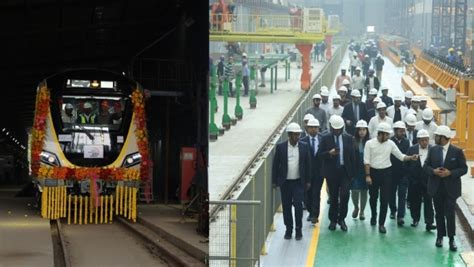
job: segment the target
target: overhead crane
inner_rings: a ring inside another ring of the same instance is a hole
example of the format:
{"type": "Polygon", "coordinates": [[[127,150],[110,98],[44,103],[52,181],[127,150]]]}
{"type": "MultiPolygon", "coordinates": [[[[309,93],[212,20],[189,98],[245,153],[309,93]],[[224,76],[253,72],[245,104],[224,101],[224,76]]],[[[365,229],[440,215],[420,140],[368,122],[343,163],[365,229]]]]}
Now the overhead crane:
{"type": "MultiPolygon", "coordinates": [[[[233,13],[219,13],[211,12],[210,21],[210,33],[209,37],[210,41],[223,42],[242,42],[265,43],[284,43],[295,44],[302,56],[301,90],[309,91],[311,82],[311,52],[314,44],[324,40],[326,43],[326,57],[330,58],[332,55],[331,47],[332,43],[332,38],[339,30],[339,17],[330,15],[329,20],[325,19],[323,10],[319,8],[305,8],[303,9],[290,9],[289,15],[263,15],[257,14],[245,15],[241,15],[233,13]],[[235,24],[238,20],[247,21],[250,27],[254,30],[250,32],[236,30],[235,24]]],[[[222,5],[223,1],[218,2],[222,5]]]]}

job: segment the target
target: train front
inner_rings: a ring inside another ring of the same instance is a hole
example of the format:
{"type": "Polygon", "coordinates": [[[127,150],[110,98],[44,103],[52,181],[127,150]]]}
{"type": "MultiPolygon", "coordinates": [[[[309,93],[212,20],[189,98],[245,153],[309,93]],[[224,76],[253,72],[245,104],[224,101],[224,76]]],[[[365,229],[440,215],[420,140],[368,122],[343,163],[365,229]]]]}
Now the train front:
{"type": "Polygon", "coordinates": [[[41,196],[40,204],[42,217],[52,219],[67,218],[68,223],[84,224],[91,223],[110,223],[114,216],[120,215],[133,221],[136,221],[136,204],[139,197],[141,183],[146,181],[149,176],[148,144],[146,130],[143,92],[138,84],[121,75],[107,71],[89,70],[74,70],[54,75],[41,82],[38,88],[34,123],[31,140],[31,172],[41,196]]]}

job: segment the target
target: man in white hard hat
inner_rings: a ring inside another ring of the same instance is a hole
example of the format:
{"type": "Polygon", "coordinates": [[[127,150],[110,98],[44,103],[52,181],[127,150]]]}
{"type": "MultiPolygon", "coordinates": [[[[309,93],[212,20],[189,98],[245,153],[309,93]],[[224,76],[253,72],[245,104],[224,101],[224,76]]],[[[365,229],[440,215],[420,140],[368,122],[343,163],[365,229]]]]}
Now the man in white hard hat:
{"type": "Polygon", "coordinates": [[[342,85],[339,89],[338,87],[337,94],[340,96],[341,106],[344,106],[351,101],[350,100],[348,97],[348,91],[347,87],[343,86],[342,85]]]}
{"type": "Polygon", "coordinates": [[[408,200],[410,204],[410,211],[412,219],[413,220],[411,226],[414,227],[418,226],[421,215],[421,205],[423,201],[424,218],[426,231],[430,231],[437,228],[433,225],[434,221],[433,201],[431,196],[428,194],[427,189],[428,176],[422,171],[431,145],[429,145],[429,133],[425,130],[420,130],[417,134],[418,143],[409,148],[406,155],[419,155],[419,160],[406,163],[406,171],[409,181],[409,195],[408,200]]]}
{"type": "Polygon", "coordinates": [[[369,90],[367,96],[365,103],[366,105],[366,110],[368,111],[370,110],[374,110],[375,108],[373,101],[377,96],[378,92],[378,90],[374,88],[373,88],[369,90]]]}
{"type": "Polygon", "coordinates": [[[61,113],[62,122],[65,123],[75,123],[77,119],[76,115],[74,113],[74,108],[72,104],[71,103],[67,103],[64,107],[64,109],[61,113]]]}
{"type": "MultiPolygon", "coordinates": [[[[404,226],[404,221],[407,189],[408,185],[408,181],[406,177],[404,167],[404,163],[397,158],[391,154],[390,158],[392,165],[392,176],[389,201],[390,213],[390,218],[394,220],[397,216],[397,222],[399,226],[404,226]],[[396,200],[398,194],[398,207],[396,200]]],[[[393,124],[394,135],[391,139],[402,153],[406,154],[410,146],[409,141],[405,138],[406,124],[402,121],[398,121],[393,124]]]]}
{"type": "Polygon", "coordinates": [[[345,105],[343,111],[342,116],[345,121],[346,128],[345,129],[348,134],[354,135],[355,129],[355,124],[360,120],[367,120],[367,112],[365,108],[365,104],[361,102],[361,95],[358,89],[351,92],[352,101],[345,105]]]}
{"type": "Polygon", "coordinates": [[[416,117],[414,114],[408,113],[405,118],[406,128],[406,137],[410,144],[410,146],[412,146],[417,143],[418,138],[417,137],[417,132],[418,132],[415,128],[417,121],[416,117]]]}
{"type": "Polygon", "coordinates": [[[416,117],[418,122],[422,120],[422,111],[419,107],[420,101],[420,96],[416,95],[414,96],[413,96],[410,109],[409,108],[409,113],[413,113],[416,117]]]}
{"type": "Polygon", "coordinates": [[[354,76],[357,71],[357,67],[358,68],[360,73],[362,65],[362,64],[360,60],[358,58],[357,52],[353,52],[353,53],[350,60],[351,74],[354,76]]]}
{"type": "Polygon", "coordinates": [[[402,121],[406,120],[405,119],[406,113],[407,115],[408,109],[404,106],[402,106],[402,97],[397,95],[393,97],[394,103],[394,105],[388,107],[387,110],[387,115],[392,118],[393,118],[393,122],[402,121]]]}
{"type": "Polygon", "coordinates": [[[405,101],[401,104],[404,106],[408,109],[412,108],[411,107],[411,102],[414,95],[413,95],[412,91],[409,90],[405,92],[405,101]]]}
{"type": "Polygon", "coordinates": [[[389,137],[392,132],[392,126],[387,123],[383,122],[378,124],[376,130],[376,137],[368,141],[364,149],[364,158],[366,181],[369,186],[370,203],[372,215],[370,224],[374,226],[377,224],[377,201],[380,190],[379,233],[386,233],[385,224],[387,210],[390,191],[390,185],[392,174],[392,164],[390,159],[390,155],[394,155],[399,161],[416,160],[418,155],[408,156],[399,151],[397,146],[389,137]]]}
{"type": "Polygon", "coordinates": [[[434,132],[435,132],[438,126],[437,125],[433,120],[434,114],[433,116],[433,111],[429,108],[425,108],[422,112],[422,121],[417,122],[415,129],[418,130],[424,129],[427,130],[430,135],[430,144],[435,144],[434,136],[434,132]]]}
{"type": "Polygon", "coordinates": [[[388,117],[386,114],[386,107],[385,103],[381,101],[382,102],[377,103],[377,108],[376,106],[377,114],[369,120],[369,129],[370,137],[374,139],[377,135],[377,127],[380,123],[384,122],[392,126],[393,122],[392,118],[388,117]]]}
{"type": "Polygon", "coordinates": [[[313,103],[313,107],[312,107],[307,110],[306,110],[305,114],[311,114],[320,122],[321,126],[321,131],[325,131],[326,130],[327,120],[327,115],[325,111],[320,107],[321,101],[322,98],[320,94],[316,94],[312,96],[313,103]]]}
{"type": "Polygon", "coordinates": [[[424,110],[427,108],[427,104],[428,98],[426,95],[421,95],[419,98],[420,101],[419,108],[420,109],[423,111],[424,110]]]}
{"type": "MultiPolygon", "coordinates": [[[[340,105],[340,101],[341,99],[339,95],[335,95],[332,99],[333,106],[329,108],[328,113],[327,111],[328,118],[333,117],[331,116],[336,115],[341,116],[343,112],[344,108],[340,105]]],[[[328,130],[329,128],[329,119],[328,121],[328,130]]]]}
{"type": "Polygon", "coordinates": [[[335,87],[336,89],[341,87],[343,85],[343,81],[346,80],[348,80],[350,83],[351,78],[346,74],[346,69],[341,69],[341,75],[337,76],[335,83],[335,87]]]}
{"type": "Polygon", "coordinates": [[[313,118],[308,121],[307,128],[308,135],[300,140],[301,141],[306,143],[310,145],[311,163],[311,187],[306,191],[305,198],[305,204],[309,213],[310,213],[306,221],[311,221],[312,224],[317,224],[320,211],[320,204],[321,200],[320,195],[323,182],[323,178],[321,172],[321,159],[319,151],[319,145],[322,137],[319,133],[320,124],[318,120],[313,118]]]}
{"type": "Polygon", "coordinates": [[[312,114],[308,113],[309,114],[305,114],[303,118],[303,129],[304,127],[305,131],[303,131],[300,138],[303,138],[308,135],[307,130],[307,124],[310,119],[314,119],[314,116],[312,114]]]}
{"type": "Polygon", "coordinates": [[[354,73],[352,77],[351,86],[352,90],[357,89],[360,93],[362,96],[364,89],[365,78],[361,75],[361,69],[360,67],[356,67],[355,70],[355,75],[354,73]]]}
{"type": "Polygon", "coordinates": [[[94,113],[92,113],[92,109],[93,107],[91,103],[89,102],[85,102],[83,106],[83,113],[79,114],[79,116],[76,121],[76,123],[81,124],[96,124],[97,122],[97,115],[94,113]]]}
{"type": "MultiPolygon", "coordinates": [[[[320,108],[321,108],[327,112],[331,106],[331,104],[329,101],[329,90],[326,86],[322,86],[321,89],[321,101],[320,108]]],[[[326,118],[329,119],[329,117],[326,118]]]]}
{"type": "Polygon", "coordinates": [[[368,72],[368,74],[365,80],[365,87],[366,91],[367,91],[372,88],[379,90],[380,86],[380,83],[377,77],[374,76],[374,70],[372,69],[371,68],[368,72]]]}
{"type": "Polygon", "coordinates": [[[385,103],[387,107],[389,107],[393,105],[393,100],[389,95],[388,97],[389,88],[385,86],[381,88],[382,93],[381,100],[385,103]]]}
{"type": "Polygon", "coordinates": [[[429,176],[427,188],[429,195],[433,196],[434,204],[436,215],[435,215],[437,227],[437,237],[435,245],[442,248],[443,238],[446,234],[449,238],[449,246],[451,251],[456,251],[457,247],[454,240],[455,230],[455,211],[456,199],[461,196],[461,177],[467,173],[468,168],[466,164],[466,159],[463,150],[449,143],[453,135],[449,127],[442,125],[437,128],[435,134],[436,146],[430,147],[426,161],[423,167],[425,174],[429,176]]]}
{"type": "Polygon", "coordinates": [[[284,237],[286,240],[291,239],[293,227],[292,204],[295,208],[295,220],[296,240],[302,240],[302,222],[304,194],[305,188],[310,186],[311,176],[310,149],[307,143],[298,140],[302,131],[299,125],[293,122],[288,125],[286,130],[288,134],[288,141],[284,141],[276,145],[275,153],[272,164],[272,182],[274,186],[280,187],[283,213],[286,230],[284,237]]]}
{"type": "Polygon", "coordinates": [[[329,230],[336,230],[336,224],[339,224],[342,231],[347,231],[347,227],[345,220],[348,210],[349,193],[351,180],[355,174],[355,153],[353,143],[353,137],[343,132],[344,125],[344,121],[341,116],[335,115],[330,118],[330,132],[322,137],[319,147],[322,159],[322,165],[323,177],[326,177],[330,193],[330,200],[329,217],[330,221],[329,230]]]}

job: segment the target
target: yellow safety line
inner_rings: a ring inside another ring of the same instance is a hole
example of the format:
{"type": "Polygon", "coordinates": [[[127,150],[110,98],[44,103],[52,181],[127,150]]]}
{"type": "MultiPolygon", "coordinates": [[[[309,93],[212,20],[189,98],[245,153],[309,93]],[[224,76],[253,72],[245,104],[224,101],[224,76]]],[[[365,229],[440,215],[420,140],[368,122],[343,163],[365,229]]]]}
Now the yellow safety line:
{"type": "Polygon", "coordinates": [[[314,228],[312,234],[312,236],[309,248],[305,266],[314,266],[315,259],[316,257],[320,231],[320,226],[322,222],[322,214],[324,213],[327,203],[326,183],[325,180],[321,189],[322,192],[321,197],[322,195],[321,200],[322,204],[320,206],[320,214],[318,219],[319,221],[314,228]]]}

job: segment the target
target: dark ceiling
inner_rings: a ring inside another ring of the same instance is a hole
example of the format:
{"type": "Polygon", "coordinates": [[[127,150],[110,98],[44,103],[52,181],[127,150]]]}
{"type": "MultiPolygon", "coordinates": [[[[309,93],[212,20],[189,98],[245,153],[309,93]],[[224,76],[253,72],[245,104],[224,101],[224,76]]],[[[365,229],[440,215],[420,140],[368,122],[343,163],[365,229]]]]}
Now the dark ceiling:
{"type": "Polygon", "coordinates": [[[197,75],[204,74],[208,64],[207,55],[208,48],[207,27],[208,3],[204,1],[140,0],[89,1],[81,0],[1,0],[0,5],[0,33],[1,39],[0,76],[2,83],[0,113],[0,125],[18,129],[24,129],[32,125],[36,86],[44,78],[59,71],[81,67],[89,67],[107,69],[130,74],[132,60],[135,55],[155,42],[146,52],[140,54],[138,58],[143,56],[171,60],[185,60],[187,66],[195,66],[190,72],[197,75]],[[184,31],[188,32],[186,39],[184,31]]]}

